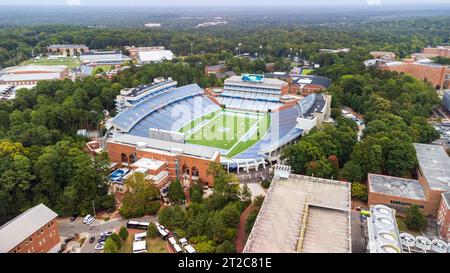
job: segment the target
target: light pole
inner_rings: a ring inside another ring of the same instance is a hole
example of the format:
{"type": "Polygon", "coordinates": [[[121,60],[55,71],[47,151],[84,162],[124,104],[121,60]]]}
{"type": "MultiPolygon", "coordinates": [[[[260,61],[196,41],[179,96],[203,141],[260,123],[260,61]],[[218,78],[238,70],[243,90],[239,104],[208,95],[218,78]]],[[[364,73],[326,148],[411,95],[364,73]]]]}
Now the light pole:
{"type": "Polygon", "coordinates": [[[193,43],[191,42],[190,46],[191,44],[191,56],[193,56],[193,43]]]}
{"type": "Polygon", "coordinates": [[[238,55],[240,56],[241,55],[240,52],[240,48],[242,44],[243,43],[238,43],[238,55]]]}
{"type": "Polygon", "coordinates": [[[262,57],[262,47],[264,46],[260,45],[259,48],[259,52],[260,50],[259,55],[261,59],[262,57]]]}
{"type": "Polygon", "coordinates": [[[289,57],[291,60],[292,56],[292,48],[290,48],[290,52],[289,57]]]}
{"type": "Polygon", "coordinates": [[[96,213],[95,208],[94,201],[92,201],[93,211],[94,215],[93,213],[94,217],[95,219],[96,213]]]}

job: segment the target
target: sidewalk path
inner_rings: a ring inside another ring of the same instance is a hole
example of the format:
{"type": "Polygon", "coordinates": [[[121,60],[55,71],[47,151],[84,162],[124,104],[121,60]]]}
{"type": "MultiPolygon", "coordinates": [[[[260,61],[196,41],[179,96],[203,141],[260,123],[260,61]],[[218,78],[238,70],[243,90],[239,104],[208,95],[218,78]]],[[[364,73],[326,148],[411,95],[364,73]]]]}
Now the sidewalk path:
{"type": "Polygon", "coordinates": [[[249,214],[257,208],[252,204],[246,208],[241,215],[237,233],[235,247],[236,245],[236,252],[241,254],[243,250],[246,242],[246,238],[245,227],[249,214]]]}

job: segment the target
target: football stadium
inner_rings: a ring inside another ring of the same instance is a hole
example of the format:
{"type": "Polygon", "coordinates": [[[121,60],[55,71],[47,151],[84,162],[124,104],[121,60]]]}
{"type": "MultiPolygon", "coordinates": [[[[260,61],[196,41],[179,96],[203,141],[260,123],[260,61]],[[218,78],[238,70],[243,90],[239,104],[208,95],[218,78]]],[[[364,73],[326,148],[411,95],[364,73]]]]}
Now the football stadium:
{"type": "MultiPolygon", "coordinates": [[[[137,155],[139,151],[151,149],[152,155],[144,155],[153,158],[162,158],[155,155],[163,150],[169,155],[178,155],[177,160],[173,159],[173,168],[169,168],[172,177],[177,177],[187,172],[191,177],[193,170],[201,174],[203,168],[186,163],[187,158],[192,157],[219,162],[229,171],[247,171],[271,164],[279,159],[282,147],[297,140],[304,133],[328,118],[330,100],[326,95],[312,94],[305,97],[288,95],[288,83],[277,79],[266,78],[262,75],[245,75],[231,77],[225,80],[224,88],[218,93],[207,92],[195,84],[178,87],[176,82],[171,79],[158,79],[152,84],[124,90],[116,99],[117,107],[121,111],[109,122],[109,142],[116,146],[110,154],[117,154],[117,161],[124,166],[130,166],[143,155],[137,155]],[[119,159],[118,144],[127,146],[138,147],[132,152],[123,152],[119,159]],[[220,156],[214,157],[215,152],[220,156]]],[[[159,160],[168,162],[167,156],[159,160]]]]}

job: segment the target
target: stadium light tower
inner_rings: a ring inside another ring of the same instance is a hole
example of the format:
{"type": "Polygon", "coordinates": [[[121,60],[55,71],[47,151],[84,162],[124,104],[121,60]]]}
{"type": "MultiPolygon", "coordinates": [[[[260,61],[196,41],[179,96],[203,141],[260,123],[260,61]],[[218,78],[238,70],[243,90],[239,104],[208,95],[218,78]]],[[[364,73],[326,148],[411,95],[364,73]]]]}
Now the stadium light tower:
{"type": "Polygon", "coordinates": [[[191,42],[190,46],[191,44],[191,56],[193,56],[193,42],[191,42]]]}
{"type": "Polygon", "coordinates": [[[289,58],[292,58],[292,48],[291,46],[290,51],[289,58]]]}
{"type": "Polygon", "coordinates": [[[261,59],[262,57],[262,47],[264,46],[260,45],[259,48],[259,55],[261,59]]]}
{"type": "Polygon", "coordinates": [[[240,48],[242,44],[243,43],[238,43],[238,55],[240,56],[241,55],[240,52],[240,48]]]}

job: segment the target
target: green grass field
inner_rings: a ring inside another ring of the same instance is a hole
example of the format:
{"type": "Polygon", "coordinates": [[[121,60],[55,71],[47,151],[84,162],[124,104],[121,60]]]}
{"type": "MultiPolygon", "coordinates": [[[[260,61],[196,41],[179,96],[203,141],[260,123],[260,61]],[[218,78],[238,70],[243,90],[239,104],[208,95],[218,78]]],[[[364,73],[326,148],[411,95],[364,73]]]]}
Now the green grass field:
{"type": "Polygon", "coordinates": [[[232,157],[244,151],[250,147],[263,137],[270,127],[270,115],[266,114],[260,114],[247,112],[223,110],[211,113],[191,122],[183,127],[180,131],[186,134],[186,142],[190,143],[219,148],[227,151],[227,157],[232,157]]]}
{"type": "Polygon", "coordinates": [[[301,75],[309,75],[314,71],[312,69],[302,69],[301,75]]]}
{"type": "Polygon", "coordinates": [[[38,65],[65,65],[70,69],[80,66],[80,62],[78,58],[66,57],[62,58],[54,59],[43,58],[37,59],[30,59],[25,61],[20,64],[23,65],[31,65],[29,64],[38,65]]]}

